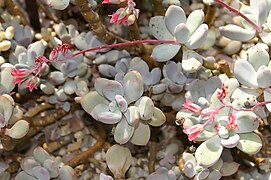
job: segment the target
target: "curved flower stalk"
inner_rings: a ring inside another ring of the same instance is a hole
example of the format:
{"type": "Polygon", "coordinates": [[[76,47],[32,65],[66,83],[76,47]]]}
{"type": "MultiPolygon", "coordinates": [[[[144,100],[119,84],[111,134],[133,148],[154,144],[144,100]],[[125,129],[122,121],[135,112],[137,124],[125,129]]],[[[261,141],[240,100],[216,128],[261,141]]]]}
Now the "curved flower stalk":
{"type": "Polygon", "coordinates": [[[161,110],[155,107],[151,99],[145,96],[141,97],[143,94],[143,80],[139,72],[135,71],[129,71],[123,78],[122,84],[116,81],[104,79],[105,78],[98,78],[95,83],[95,91],[89,92],[86,96],[82,97],[80,102],[84,110],[91,115],[95,119],[104,123],[109,124],[117,124],[114,134],[115,141],[121,144],[124,144],[130,140],[133,144],[140,145],[145,145],[148,143],[150,136],[150,130],[149,125],[156,126],[162,125],[165,121],[165,116],[161,110]],[[130,104],[134,102],[134,105],[130,104]]]}
{"type": "Polygon", "coordinates": [[[208,32],[208,25],[203,23],[204,19],[204,12],[201,10],[196,10],[191,13],[187,19],[183,9],[179,6],[171,5],[167,10],[165,16],[156,16],[151,18],[149,26],[152,34],[156,39],[163,40],[175,40],[180,44],[164,44],[156,46],[153,50],[152,55],[155,61],[163,62],[167,61],[173,58],[177,54],[180,49],[182,44],[187,47],[183,49],[184,54],[188,53],[189,55],[184,55],[182,59],[192,59],[198,61],[199,64],[202,64],[202,60],[196,52],[189,50],[190,49],[196,49],[200,47],[206,39],[208,32]]]}
{"type": "Polygon", "coordinates": [[[240,11],[232,8],[226,4],[219,0],[215,0],[215,2],[217,2],[221,4],[238,15],[239,15],[244,19],[240,22],[242,23],[242,27],[232,24],[220,27],[219,28],[222,35],[228,38],[239,41],[248,41],[255,37],[258,31],[259,35],[263,42],[269,45],[271,44],[271,36],[270,29],[271,17],[270,13],[271,7],[271,1],[267,0],[251,0],[249,6],[240,3],[240,11]]]}

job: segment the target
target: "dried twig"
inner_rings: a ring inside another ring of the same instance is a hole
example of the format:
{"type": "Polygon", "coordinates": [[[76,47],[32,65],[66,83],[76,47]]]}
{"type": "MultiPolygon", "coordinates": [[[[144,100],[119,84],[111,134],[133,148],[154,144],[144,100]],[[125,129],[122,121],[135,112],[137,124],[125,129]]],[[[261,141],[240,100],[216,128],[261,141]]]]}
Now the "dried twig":
{"type": "Polygon", "coordinates": [[[33,117],[39,113],[45,110],[53,108],[54,106],[51,105],[47,103],[41,103],[43,104],[39,104],[39,105],[32,108],[27,111],[24,115],[26,117],[33,117]]]}
{"type": "Polygon", "coordinates": [[[97,133],[99,133],[99,138],[98,138],[96,143],[92,146],[88,148],[89,149],[85,151],[72,158],[68,163],[69,166],[74,167],[81,163],[82,163],[88,159],[91,156],[103,146],[105,142],[106,136],[105,130],[103,124],[98,122],[95,122],[97,129],[97,133]]]}
{"type": "Polygon", "coordinates": [[[106,43],[109,44],[111,44],[117,41],[123,41],[119,38],[118,38],[111,33],[112,32],[107,31],[105,27],[100,19],[98,14],[91,9],[90,5],[87,0],[75,0],[76,5],[78,6],[81,13],[85,19],[89,24],[93,32],[106,43]]]}
{"type": "Polygon", "coordinates": [[[157,142],[150,142],[151,146],[150,144],[150,148],[149,153],[150,151],[149,161],[148,165],[149,173],[151,173],[155,171],[155,166],[157,151],[157,142]]]}
{"type": "Polygon", "coordinates": [[[165,11],[162,4],[162,0],[153,0],[154,15],[157,16],[164,16],[165,15],[165,11]]]}
{"type": "Polygon", "coordinates": [[[36,32],[40,32],[41,28],[41,23],[40,25],[39,17],[38,6],[36,0],[25,0],[26,7],[26,11],[28,14],[30,22],[31,25],[36,32]]]}
{"type": "Polygon", "coordinates": [[[33,119],[31,123],[31,126],[36,127],[36,126],[40,127],[44,127],[51,124],[55,122],[67,114],[67,112],[66,112],[62,109],[58,109],[55,113],[46,115],[46,116],[38,118],[33,119]]]}

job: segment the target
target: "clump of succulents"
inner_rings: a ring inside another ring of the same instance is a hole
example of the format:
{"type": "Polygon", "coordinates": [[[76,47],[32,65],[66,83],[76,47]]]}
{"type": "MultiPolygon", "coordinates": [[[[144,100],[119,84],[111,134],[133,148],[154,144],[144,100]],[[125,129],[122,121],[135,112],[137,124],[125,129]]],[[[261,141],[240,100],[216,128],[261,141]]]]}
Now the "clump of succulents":
{"type": "Polygon", "coordinates": [[[96,79],[95,84],[95,91],[90,91],[87,95],[83,96],[80,102],[84,110],[91,115],[95,120],[108,124],[117,124],[114,133],[114,137],[115,141],[121,144],[124,144],[130,140],[133,144],[140,145],[146,145],[149,140],[150,136],[150,130],[149,125],[156,126],[162,125],[165,121],[165,116],[162,111],[158,108],[154,106],[154,104],[150,98],[146,96],[141,97],[144,90],[142,77],[138,71],[129,71],[124,77],[122,83],[113,80],[109,80],[104,78],[100,78],[96,79]]]}
{"type": "Polygon", "coordinates": [[[57,178],[61,180],[73,180],[77,179],[76,173],[74,169],[69,166],[65,165],[61,162],[58,162],[55,158],[50,156],[47,151],[40,147],[36,147],[33,151],[33,156],[27,157],[23,159],[22,160],[20,164],[22,171],[18,173],[15,179],[26,179],[33,180],[38,179],[49,180],[55,178],[57,178]]]}

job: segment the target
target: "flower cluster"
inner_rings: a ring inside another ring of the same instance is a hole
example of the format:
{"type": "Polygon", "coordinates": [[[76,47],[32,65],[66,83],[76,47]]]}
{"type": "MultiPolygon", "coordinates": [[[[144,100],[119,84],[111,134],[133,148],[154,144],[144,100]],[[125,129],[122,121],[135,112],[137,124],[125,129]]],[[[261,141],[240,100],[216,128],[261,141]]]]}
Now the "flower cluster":
{"type": "MultiPolygon", "coordinates": [[[[108,16],[112,19],[110,19],[110,23],[123,24],[125,24],[129,26],[133,24],[134,23],[137,18],[138,20],[139,13],[139,9],[135,9],[136,3],[132,1],[134,0],[128,0],[127,2],[127,6],[124,8],[119,8],[116,12],[111,15],[108,16]]],[[[119,3],[124,2],[127,0],[105,0],[101,3],[104,4],[121,4],[119,3]]]]}
{"type": "MultiPolygon", "coordinates": [[[[65,43],[63,42],[56,47],[55,47],[51,53],[52,60],[47,59],[45,56],[41,56],[35,57],[34,62],[35,64],[28,69],[24,68],[22,69],[18,69],[14,68],[11,72],[11,75],[15,78],[13,83],[16,85],[17,83],[19,88],[20,87],[22,82],[26,81],[24,88],[29,88],[30,92],[34,91],[33,90],[33,89],[37,89],[38,79],[39,74],[41,73],[42,69],[44,63],[53,62],[57,61],[58,53],[61,52],[64,57],[68,52],[71,46],[70,43],[65,43]]],[[[61,61],[63,60],[58,60],[61,61]]]]}

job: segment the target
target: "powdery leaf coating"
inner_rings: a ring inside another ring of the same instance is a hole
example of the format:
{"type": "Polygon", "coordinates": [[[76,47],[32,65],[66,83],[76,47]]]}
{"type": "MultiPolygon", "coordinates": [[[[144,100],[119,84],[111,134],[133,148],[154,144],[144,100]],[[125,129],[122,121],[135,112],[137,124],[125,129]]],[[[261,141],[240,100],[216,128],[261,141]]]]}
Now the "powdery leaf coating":
{"type": "Polygon", "coordinates": [[[196,49],[200,47],[202,45],[206,38],[208,34],[208,25],[206,24],[201,24],[190,37],[187,43],[186,44],[187,47],[191,49],[196,49]]]}
{"type": "Polygon", "coordinates": [[[40,166],[37,166],[33,168],[32,171],[33,174],[36,178],[44,180],[50,180],[50,176],[48,171],[44,168],[40,166]]]}
{"type": "MultiPolygon", "coordinates": [[[[266,88],[264,91],[264,97],[265,101],[271,101],[271,88],[266,88]]],[[[267,104],[266,105],[267,109],[271,112],[271,103],[267,104]]]]}
{"type": "Polygon", "coordinates": [[[165,24],[165,17],[163,16],[155,16],[150,19],[149,26],[151,34],[157,39],[162,40],[174,40],[174,38],[172,34],[171,35],[167,28],[165,24]]]}
{"type": "Polygon", "coordinates": [[[20,164],[20,165],[23,170],[24,171],[29,174],[32,175],[33,175],[32,171],[33,167],[38,166],[40,166],[40,164],[33,159],[29,157],[27,158],[22,159],[21,163],[20,164]]]}
{"type": "Polygon", "coordinates": [[[257,72],[257,78],[258,86],[262,88],[266,88],[270,86],[271,86],[271,69],[266,66],[265,67],[264,65],[260,67],[257,72]]]}
{"type": "Polygon", "coordinates": [[[222,35],[230,39],[238,41],[247,41],[253,38],[255,35],[256,30],[252,29],[245,29],[239,26],[231,24],[225,26],[219,27],[219,29],[222,35]]]}
{"type": "Polygon", "coordinates": [[[197,149],[195,153],[195,157],[199,165],[203,166],[204,167],[209,167],[216,163],[220,157],[222,153],[223,149],[223,147],[220,143],[220,139],[218,136],[214,136],[201,144],[197,149]],[[206,158],[207,157],[209,158],[206,158]]]}
{"type": "Polygon", "coordinates": [[[155,107],[154,108],[154,112],[152,117],[151,118],[151,122],[150,120],[149,125],[157,127],[158,126],[160,126],[165,123],[166,119],[166,118],[164,114],[159,108],[155,107]]]}
{"type": "Polygon", "coordinates": [[[10,95],[4,94],[6,95],[1,95],[0,98],[0,128],[1,128],[7,125],[10,118],[11,118],[13,111],[15,103],[13,99],[10,95]]]}
{"type": "Polygon", "coordinates": [[[136,106],[137,105],[140,116],[141,119],[143,120],[147,120],[151,119],[152,115],[153,117],[154,111],[154,106],[153,102],[149,97],[145,96],[143,97],[136,102],[136,106]]]}
{"type": "Polygon", "coordinates": [[[237,171],[239,168],[240,164],[239,164],[235,162],[224,162],[222,168],[220,170],[222,176],[228,176],[232,175],[237,172],[237,171]]]}
{"type": "Polygon", "coordinates": [[[132,136],[134,131],[134,127],[129,125],[127,122],[127,120],[123,117],[121,121],[117,124],[114,134],[114,139],[117,143],[122,144],[123,144],[127,143],[132,136]]]}
{"type": "Polygon", "coordinates": [[[5,134],[6,135],[7,135],[14,139],[19,139],[25,136],[27,133],[29,129],[29,123],[27,121],[23,120],[20,120],[16,122],[10,129],[6,129],[5,134]]]}
{"type": "Polygon", "coordinates": [[[155,46],[155,47],[152,52],[151,56],[154,60],[159,62],[163,62],[167,61],[171,59],[177,54],[181,47],[181,45],[169,44],[163,44],[159,45],[155,46]]]}
{"type": "Polygon", "coordinates": [[[237,148],[246,153],[250,155],[257,154],[255,153],[259,152],[262,147],[262,143],[261,139],[257,134],[253,133],[247,133],[243,134],[239,134],[240,136],[239,145],[238,143],[237,148]]]}
{"type": "Polygon", "coordinates": [[[235,114],[235,115],[237,119],[236,123],[239,128],[237,128],[235,129],[236,133],[247,133],[252,132],[258,128],[259,126],[259,122],[258,118],[256,114],[250,111],[240,111],[235,114]]]}
{"type": "Polygon", "coordinates": [[[242,59],[237,59],[234,64],[234,68],[233,72],[235,76],[235,77],[239,82],[240,83],[249,87],[256,88],[258,87],[257,80],[257,76],[256,72],[251,64],[247,61],[242,59]],[[249,77],[248,75],[249,73],[249,77]]]}
{"type": "Polygon", "coordinates": [[[34,149],[33,154],[34,157],[36,161],[42,164],[42,162],[43,164],[45,160],[50,158],[50,156],[48,152],[46,151],[41,147],[38,147],[34,149]]]}
{"type": "Polygon", "coordinates": [[[165,22],[166,26],[171,34],[174,34],[175,27],[179,24],[181,23],[185,23],[186,21],[186,16],[184,11],[181,7],[174,5],[170,5],[165,14],[165,22]]]}
{"type": "Polygon", "coordinates": [[[176,39],[177,42],[181,43],[185,43],[187,42],[189,38],[190,32],[186,24],[182,23],[180,24],[178,24],[175,29],[174,31],[174,35],[176,39]]]}
{"type": "Polygon", "coordinates": [[[80,100],[81,105],[84,110],[85,111],[89,114],[91,114],[94,108],[99,104],[109,104],[109,102],[107,101],[100,95],[95,91],[91,91],[80,100]]]}
{"type": "Polygon", "coordinates": [[[132,162],[132,157],[131,153],[128,148],[122,147],[119,145],[114,144],[106,153],[106,163],[111,172],[113,173],[115,177],[123,177],[123,176],[129,168],[132,162]]]}
{"type": "Polygon", "coordinates": [[[189,15],[187,19],[186,24],[190,32],[190,35],[194,33],[197,28],[204,22],[204,14],[203,10],[196,10],[192,11],[189,15]]]}
{"type": "Polygon", "coordinates": [[[72,168],[69,166],[65,166],[67,165],[63,166],[60,168],[59,175],[59,179],[62,180],[76,180],[77,178],[76,171],[72,168]]]}
{"type": "Polygon", "coordinates": [[[132,135],[131,141],[133,144],[141,146],[145,146],[148,142],[150,138],[150,134],[151,134],[149,125],[147,124],[145,124],[141,122],[140,121],[137,127],[134,132],[133,137],[132,135]]]}
{"type": "Polygon", "coordinates": [[[124,76],[123,83],[124,93],[124,97],[126,100],[128,104],[137,100],[142,96],[144,90],[143,85],[143,80],[139,72],[137,71],[130,71],[124,76]]]}

